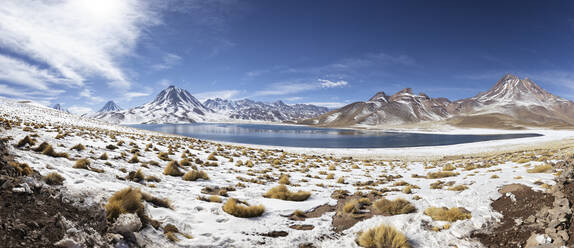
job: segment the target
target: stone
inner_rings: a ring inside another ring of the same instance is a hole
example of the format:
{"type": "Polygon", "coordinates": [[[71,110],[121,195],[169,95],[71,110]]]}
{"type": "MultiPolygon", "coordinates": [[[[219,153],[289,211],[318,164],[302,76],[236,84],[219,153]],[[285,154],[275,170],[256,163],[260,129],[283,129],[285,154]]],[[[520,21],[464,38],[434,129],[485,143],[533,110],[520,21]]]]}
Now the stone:
{"type": "Polygon", "coordinates": [[[139,231],[142,227],[142,225],[141,221],[137,215],[135,214],[127,213],[129,214],[121,214],[116,220],[112,226],[112,231],[118,233],[123,234],[127,234],[139,231]]]}

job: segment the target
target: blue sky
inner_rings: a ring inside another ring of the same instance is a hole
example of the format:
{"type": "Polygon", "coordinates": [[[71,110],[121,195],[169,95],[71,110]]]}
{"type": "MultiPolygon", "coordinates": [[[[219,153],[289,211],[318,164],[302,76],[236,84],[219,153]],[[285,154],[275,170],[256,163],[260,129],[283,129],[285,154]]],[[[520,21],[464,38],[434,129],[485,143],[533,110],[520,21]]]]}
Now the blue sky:
{"type": "Polygon", "coordinates": [[[47,104],[61,103],[76,113],[98,110],[107,100],[114,100],[124,108],[133,107],[151,100],[162,89],[171,84],[188,90],[201,100],[212,97],[235,99],[249,98],[264,101],[283,100],[288,103],[310,103],[332,107],[367,99],[380,90],[391,94],[405,87],[436,97],[447,97],[452,100],[473,96],[489,88],[506,73],[529,77],[552,93],[574,100],[574,5],[572,1],[274,1],[114,0],[5,0],[0,7],[0,95],[20,99],[31,99],[47,104]]]}

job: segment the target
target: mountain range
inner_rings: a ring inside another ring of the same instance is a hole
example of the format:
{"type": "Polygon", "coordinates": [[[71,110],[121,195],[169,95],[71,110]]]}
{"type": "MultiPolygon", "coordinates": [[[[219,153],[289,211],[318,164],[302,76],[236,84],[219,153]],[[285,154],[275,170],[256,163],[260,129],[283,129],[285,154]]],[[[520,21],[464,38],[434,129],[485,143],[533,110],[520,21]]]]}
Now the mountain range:
{"type": "Polygon", "coordinates": [[[296,104],[288,105],[281,101],[266,103],[245,99],[241,100],[209,99],[202,103],[186,90],[172,86],[161,91],[153,101],[134,108],[123,110],[112,101],[107,102],[97,113],[88,114],[87,116],[109,122],[122,124],[220,122],[253,121],[281,122],[330,127],[368,126],[399,127],[409,125],[418,125],[422,123],[443,124],[462,127],[479,127],[513,129],[527,126],[566,127],[570,128],[574,126],[574,102],[551,94],[527,78],[521,79],[514,75],[507,74],[496,83],[492,88],[473,97],[452,101],[446,98],[433,98],[423,93],[415,94],[410,87],[391,95],[381,91],[366,101],[356,102],[331,111],[324,107],[305,104],[296,104]]]}
{"type": "Polygon", "coordinates": [[[528,78],[521,79],[514,75],[508,74],[502,78],[489,90],[472,97],[459,100],[452,102],[445,98],[432,98],[423,93],[415,94],[409,87],[389,96],[384,92],[379,92],[367,101],[353,103],[311,119],[303,120],[298,123],[302,124],[324,126],[398,126],[424,122],[433,123],[444,123],[455,126],[466,127],[480,127],[513,129],[528,126],[561,127],[574,127],[574,102],[554,95],[543,89],[528,78]]]}
{"type": "Polygon", "coordinates": [[[172,86],[161,91],[154,100],[141,106],[130,109],[122,110],[112,101],[108,102],[99,112],[86,115],[89,117],[113,123],[125,124],[176,123],[214,122],[229,121],[261,121],[284,122],[292,122],[298,119],[305,119],[314,117],[324,113],[329,112],[327,108],[304,104],[288,105],[280,101],[271,104],[253,101],[248,99],[235,101],[231,100],[224,100],[219,98],[213,99],[209,99],[202,103],[193,96],[186,90],[172,86]]]}

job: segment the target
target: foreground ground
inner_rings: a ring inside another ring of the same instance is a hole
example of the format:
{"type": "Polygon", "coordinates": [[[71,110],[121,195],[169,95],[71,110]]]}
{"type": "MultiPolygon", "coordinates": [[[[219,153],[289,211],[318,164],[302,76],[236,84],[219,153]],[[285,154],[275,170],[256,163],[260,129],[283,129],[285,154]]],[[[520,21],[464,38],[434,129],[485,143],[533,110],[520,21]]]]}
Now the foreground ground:
{"type": "MultiPolygon", "coordinates": [[[[574,192],[569,185],[571,174],[570,165],[574,150],[571,140],[561,138],[555,133],[548,133],[544,142],[554,142],[550,145],[517,149],[507,152],[493,152],[462,156],[453,156],[460,153],[441,154],[441,151],[464,149],[465,145],[422,149],[431,154],[434,148],[438,155],[423,159],[361,158],[346,156],[351,154],[336,151],[262,149],[257,147],[222,144],[104,124],[26,103],[3,100],[0,105],[1,137],[16,161],[10,166],[25,171],[26,165],[46,178],[39,182],[29,172],[17,175],[21,183],[6,186],[14,197],[34,196],[25,190],[35,183],[51,182],[55,172],[63,178],[62,186],[51,186],[68,199],[73,199],[74,209],[60,208],[68,212],[99,209],[107,218],[92,214],[101,226],[92,228],[104,237],[99,242],[146,245],[152,247],[180,246],[233,247],[273,246],[278,247],[356,247],[360,233],[383,224],[394,227],[407,237],[409,245],[417,247],[501,247],[545,243],[554,245],[570,244],[570,195],[574,192]],[[129,187],[135,190],[144,209],[115,209],[109,202],[113,194],[129,187]],[[133,212],[138,214],[139,220],[112,214],[116,210],[122,213],[133,212]],[[235,198],[244,208],[229,205],[235,198]]],[[[69,242],[86,243],[71,230],[87,230],[68,225],[65,237],[69,242]]],[[[34,208],[34,199],[21,203],[15,197],[13,203],[34,208]]],[[[387,153],[404,155],[414,149],[395,149],[387,153]]],[[[501,141],[500,145],[511,146],[515,141],[501,141]]],[[[478,148],[481,144],[467,145],[467,149],[478,148]]],[[[50,202],[41,195],[35,201],[50,202]]]]}

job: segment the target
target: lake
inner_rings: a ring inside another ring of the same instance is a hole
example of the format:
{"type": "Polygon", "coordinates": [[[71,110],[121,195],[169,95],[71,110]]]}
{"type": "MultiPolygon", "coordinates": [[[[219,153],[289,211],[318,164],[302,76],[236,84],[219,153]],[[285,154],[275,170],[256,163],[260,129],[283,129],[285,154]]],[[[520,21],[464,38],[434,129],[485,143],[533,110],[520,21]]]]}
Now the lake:
{"type": "Polygon", "coordinates": [[[248,144],[278,146],[321,148],[391,148],[448,145],[493,140],[521,138],[541,136],[540,134],[528,133],[521,133],[486,135],[434,134],[364,130],[355,130],[331,128],[318,128],[305,126],[285,125],[250,124],[206,123],[195,123],[191,124],[147,124],[129,125],[132,127],[208,140],[248,144]]]}

